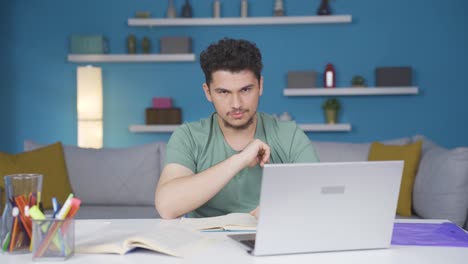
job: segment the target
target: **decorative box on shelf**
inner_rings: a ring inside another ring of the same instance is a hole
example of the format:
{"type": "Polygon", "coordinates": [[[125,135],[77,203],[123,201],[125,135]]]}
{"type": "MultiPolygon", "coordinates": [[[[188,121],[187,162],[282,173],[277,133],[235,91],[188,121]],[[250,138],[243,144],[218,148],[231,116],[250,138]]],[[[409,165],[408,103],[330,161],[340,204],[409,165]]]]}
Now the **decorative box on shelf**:
{"type": "Polygon", "coordinates": [[[172,98],[168,97],[154,97],[152,100],[152,106],[153,108],[162,109],[172,108],[172,98]]]}
{"type": "Polygon", "coordinates": [[[318,72],[312,71],[289,71],[287,75],[287,78],[288,88],[312,88],[316,87],[317,73],[318,72]]]}
{"type": "Polygon", "coordinates": [[[181,124],[181,109],[179,108],[147,108],[146,111],[146,125],[163,124],[181,124]]]}
{"type": "Polygon", "coordinates": [[[108,45],[107,40],[104,36],[100,35],[72,35],[70,38],[70,50],[72,54],[103,54],[108,53],[108,45]]]}
{"type": "Polygon", "coordinates": [[[412,67],[377,67],[376,70],[376,87],[407,87],[412,85],[412,67]]]}
{"type": "Polygon", "coordinates": [[[192,39],[189,37],[182,36],[180,37],[162,37],[160,40],[160,53],[163,54],[183,54],[192,53],[192,39]]]}

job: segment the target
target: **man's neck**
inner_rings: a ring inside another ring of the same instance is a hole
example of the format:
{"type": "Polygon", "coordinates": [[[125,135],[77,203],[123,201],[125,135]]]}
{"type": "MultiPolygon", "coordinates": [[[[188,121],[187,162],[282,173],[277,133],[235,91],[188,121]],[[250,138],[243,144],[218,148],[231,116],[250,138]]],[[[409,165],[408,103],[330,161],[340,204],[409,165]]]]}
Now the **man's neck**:
{"type": "Polygon", "coordinates": [[[218,123],[223,134],[226,142],[228,143],[230,147],[237,151],[243,150],[254,138],[256,130],[257,120],[257,115],[254,115],[253,121],[247,128],[243,129],[236,129],[225,125],[222,119],[218,115],[218,123]]]}

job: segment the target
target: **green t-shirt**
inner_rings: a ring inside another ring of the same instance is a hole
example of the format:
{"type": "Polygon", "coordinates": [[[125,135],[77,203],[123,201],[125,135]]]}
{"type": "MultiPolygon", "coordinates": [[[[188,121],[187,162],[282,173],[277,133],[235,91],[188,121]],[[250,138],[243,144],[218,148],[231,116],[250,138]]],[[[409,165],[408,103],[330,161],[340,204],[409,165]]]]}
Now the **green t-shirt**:
{"type": "MultiPolygon", "coordinates": [[[[226,141],[218,123],[217,114],[215,113],[208,118],[195,122],[184,124],[174,131],[167,145],[165,164],[175,163],[185,166],[197,174],[225,160],[238,152],[232,149],[226,141]]],[[[293,121],[278,121],[272,116],[262,113],[257,113],[257,120],[255,138],[259,139],[268,144],[271,150],[270,163],[295,163],[318,162],[318,158],[308,138],[300,128],[293,121]]],[[[205,217],[222,215],[234,212],[248,212],[256,208],[259,203],[260,186],[262,177],[262,168],[258,164],[254,167],[243,169],[236,175],[211,199],[199,208],[189,214],[190,217],[205,217]]]]}

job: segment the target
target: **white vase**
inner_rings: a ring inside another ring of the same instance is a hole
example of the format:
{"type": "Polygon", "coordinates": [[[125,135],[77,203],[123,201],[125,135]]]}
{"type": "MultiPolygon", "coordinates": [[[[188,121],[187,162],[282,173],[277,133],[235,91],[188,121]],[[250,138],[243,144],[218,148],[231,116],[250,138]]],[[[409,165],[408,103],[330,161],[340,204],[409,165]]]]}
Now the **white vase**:
{"type": "Polygon", "coordinates": [[[219,0],[214,0],[213,5],[213,17],[216,18],[220,18],[221,16],[221,4],[219,0]]]}
{"type": "Polygon", "coordinates": [[[275,1],[274,12],[274,16],[284,16],[284,9],[283,0],[277,0],[275,1]]]}
{"type": "Polygon", "coordinates": [[[241,0],[241,17],[248,17],[248,1],[246,0],[241,0]]]}
{"type": "Polygon", "coordinates": [[[166,16],[168,17],[166,18],[176,18],[177,14],[176,8],[175,8],[173,0],[169,0],[166,16]]]}

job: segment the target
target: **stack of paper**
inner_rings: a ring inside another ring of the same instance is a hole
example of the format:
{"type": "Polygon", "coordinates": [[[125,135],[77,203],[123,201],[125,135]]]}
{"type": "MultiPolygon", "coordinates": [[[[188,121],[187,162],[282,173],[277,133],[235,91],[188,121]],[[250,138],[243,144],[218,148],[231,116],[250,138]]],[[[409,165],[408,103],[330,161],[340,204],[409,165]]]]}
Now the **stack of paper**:
{"type": "Polygon", "coordinates": [[[206,231],[256,231],[257,219],[253,216],[247,213],[231,213],[229,214],[215,217],[199,218],[181,218],[181,223],[192,227],[199,230],[206,231]]]}

